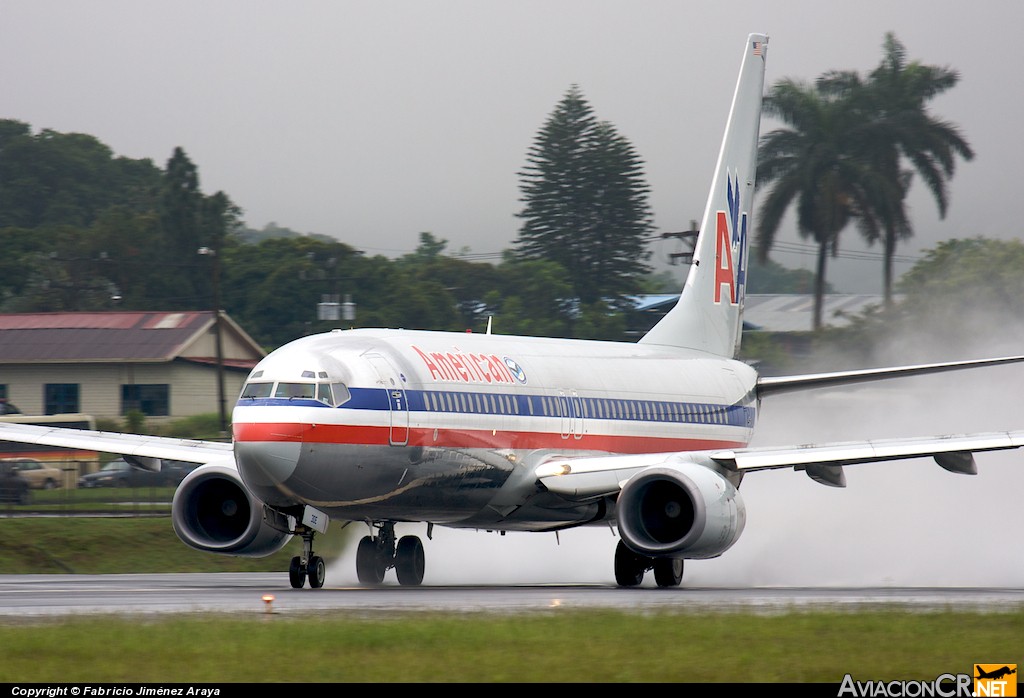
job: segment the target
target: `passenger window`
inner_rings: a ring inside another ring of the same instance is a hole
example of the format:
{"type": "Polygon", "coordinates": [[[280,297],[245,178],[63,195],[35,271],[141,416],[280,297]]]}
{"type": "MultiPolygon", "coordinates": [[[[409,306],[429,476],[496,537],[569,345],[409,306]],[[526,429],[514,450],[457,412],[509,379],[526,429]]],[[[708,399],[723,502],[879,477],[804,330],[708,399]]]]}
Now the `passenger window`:
{"type": "Polygon", "coordinates": [[[245,385],[241,394],[241,398],[251,398],[249,399],[271,397],[273,386],[273,382],[250,382],[245,385]]]}

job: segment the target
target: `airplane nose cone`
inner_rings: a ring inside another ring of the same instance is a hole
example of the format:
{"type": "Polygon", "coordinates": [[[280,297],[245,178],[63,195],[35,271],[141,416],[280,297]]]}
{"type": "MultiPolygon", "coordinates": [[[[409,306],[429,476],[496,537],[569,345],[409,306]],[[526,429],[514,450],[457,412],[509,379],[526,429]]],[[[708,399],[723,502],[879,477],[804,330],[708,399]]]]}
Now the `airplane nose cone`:
{"type": "Polygon", "coordinates": [[[253,494],[268,503],[274,503],[275,498],[272,493],[280,493],[279,485],[292,477],[297,467],[301,450],[301,443],[287,442],[236,442],[234,448],[236,463],[243,481],[253,494]]]}

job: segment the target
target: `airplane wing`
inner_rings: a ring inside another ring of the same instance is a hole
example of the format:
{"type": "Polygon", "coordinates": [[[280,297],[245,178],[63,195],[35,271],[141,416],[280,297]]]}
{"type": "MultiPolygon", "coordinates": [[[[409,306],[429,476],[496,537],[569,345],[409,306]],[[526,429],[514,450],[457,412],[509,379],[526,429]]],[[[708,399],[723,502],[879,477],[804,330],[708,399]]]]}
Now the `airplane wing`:
{"type": "Polygon", "coordinates": [[[646,468],[659,466],[670,467],[684,462],[717,466],[725,472],[741,473],[786,468],[804,471],[818,483],[836,487],[846,486],[843,466],[932,456],[947,471],[975,475],[977,471],[973,455],[977,452],[1014,449],[1024,446],[1024,431],[1014,431],[814,444],[791,447],[750,448],[598,457],[552,460],[537,466],[535,473],[539,481],[550,491],[573,500],[583,500],[615,494],[630,477],[646,468]]]}
{"type": "Polygon", "coordinates": [[[12,423],[0,423],[0,440],[51,446],[82,449],[124,455],[143,467],[157,470],[161,459],[174,460],[203,464],[213,461],[233,460],[233,447],[230,443],[162,437],[90,430],[83,430],[12,423]]]}

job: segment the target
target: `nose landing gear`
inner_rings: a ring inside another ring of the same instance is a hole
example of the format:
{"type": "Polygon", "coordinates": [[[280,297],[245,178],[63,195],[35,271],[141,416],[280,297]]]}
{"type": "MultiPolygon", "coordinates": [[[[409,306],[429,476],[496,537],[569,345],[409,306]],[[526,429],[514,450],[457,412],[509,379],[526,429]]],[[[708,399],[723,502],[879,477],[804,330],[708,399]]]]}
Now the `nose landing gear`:
{"type": "Polygon", "coordinates": [[[326,567],[323,558],[314,554],[312,546],[315,530],[303,526],[297,527],[296,533],[301,535],[303,540],[303,552],[301,556],[296,556],[291,559],[289,570],[289,580],[292,587],[298,589],[303,587],[308,577],[310,588],[317,589],[322,587],[325,581],[326,567]]]}

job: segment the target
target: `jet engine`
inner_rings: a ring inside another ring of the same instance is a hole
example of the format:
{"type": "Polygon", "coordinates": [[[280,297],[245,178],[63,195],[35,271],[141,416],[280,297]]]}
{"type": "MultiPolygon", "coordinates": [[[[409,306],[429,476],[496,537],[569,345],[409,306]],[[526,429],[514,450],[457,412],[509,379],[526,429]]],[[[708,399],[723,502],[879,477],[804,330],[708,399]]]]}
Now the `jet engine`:
{"type": "Polygon", "coordinates": [[[238,556],[264,557],[280,550],[291,539],[284,516],[277,527],[269,525],[264,517],[264,505],[250,494],[243,484],[233,463],[210,463],[197,468],[184,478],[174,494],[172,505],[172,521],[175,532],[186,545],[199,550],[238,556]]]}
{"type": "Polygon", "coordinates": [[[621,489],[617,504],[618,529],[622,540],[635,552],[649,557],[710,558],[719,556],[736,542],[744,527],[746,519],[745,507],[737,489],[733,484],[710,468],[693,462],[684,462],[676,464],[650,467],[642,470],[627,481],[621,489]]]}

